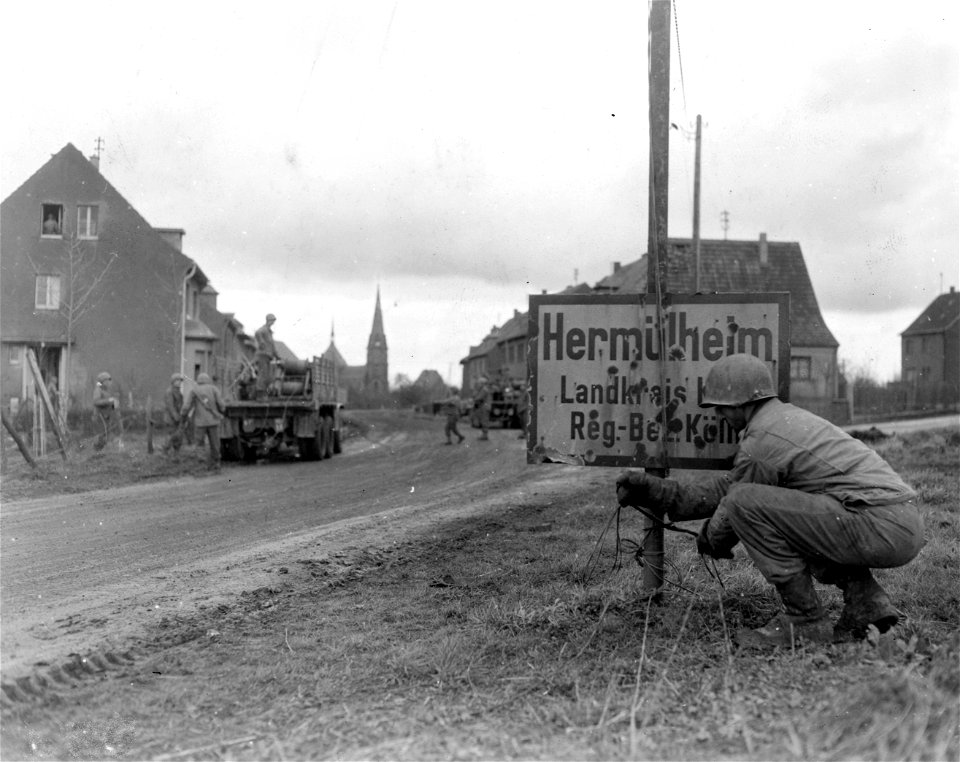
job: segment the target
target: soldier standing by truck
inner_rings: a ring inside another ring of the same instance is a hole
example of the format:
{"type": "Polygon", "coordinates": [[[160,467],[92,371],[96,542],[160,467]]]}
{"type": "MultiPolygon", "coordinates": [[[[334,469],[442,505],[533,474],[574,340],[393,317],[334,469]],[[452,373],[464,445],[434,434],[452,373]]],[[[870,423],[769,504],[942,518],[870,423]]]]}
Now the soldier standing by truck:
{"type": "Polygon", "coordinates": [[[271,313],[266,315],[265,324],[255,332],[254,336],[257,346],[255,357],[257,369],[256,386],[257,398],[266,397],[269,386],[272,379],[272,362],[279,357],[273,337],[272,326],[276,319],[275,315],[271,313]]]}
{"type": "Polygon", "coordinates": [[[482,433],[478,439],[482,441],[488,439],[492,391],[489,381],[486,376],[481,376],[478,380],[478,384],[474,393],[474,404],[482,433]]]}
{"type": "Polygon", "coordinates": [[[200,373],[197,378],[197,383],[189,389],[185,397],[181,413],[181,419],[185,419],[190,412],[194,410],[194,424],[197,435],[198,446],[202,445],[205,436],[208,441],[209,446],[208,467],[212,470],[219,470],[221,454],[219,431],[220,421],[226,411],[219,389],[213,384],[210,376],[206,373],[200,373]]]}

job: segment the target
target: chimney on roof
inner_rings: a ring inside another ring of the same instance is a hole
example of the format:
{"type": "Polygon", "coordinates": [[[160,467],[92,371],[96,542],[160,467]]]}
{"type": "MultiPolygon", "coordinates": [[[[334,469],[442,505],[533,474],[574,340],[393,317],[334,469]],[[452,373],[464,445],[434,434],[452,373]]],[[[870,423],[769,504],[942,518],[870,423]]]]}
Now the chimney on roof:
{"type": "Polygon", "coordinates": [[[952,294],[956,292],[956,290],[955,286],[951,286],[950,289],[950,293],[952,294]]]}
{"type": "Polygon", "coordinates": [[[767,237],[766,233],[759,233],[759,257],[761,266],[767,266],[769,263],[768,248],[767,237]]]}
{"type": "Polygon", "coordinates": [[[621,268],[621,262],[617,261],[613,262],[613,272],[614,274],[618,272],[621,268]]]}
{"type": "Polygon", "coordinates": [[[95,154],[89,157],[89,161],[95,168],[99,170],[100,161],[100,157],[95,154]]]}
{"type": "Polygon", "coordinates": [[[519,317],[520,313],[520,311],[519,310],[515,308],[514,311],[514,318],[519,317]]]}

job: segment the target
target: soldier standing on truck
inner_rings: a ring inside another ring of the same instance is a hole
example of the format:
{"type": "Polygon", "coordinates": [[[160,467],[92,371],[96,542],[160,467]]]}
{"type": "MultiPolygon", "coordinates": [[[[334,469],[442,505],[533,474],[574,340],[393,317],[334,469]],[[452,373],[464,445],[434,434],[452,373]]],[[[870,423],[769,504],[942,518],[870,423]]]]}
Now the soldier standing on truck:
{"type": "Polygon", "coordinates": [[[258,398],[265,397],[272,378],[272,361],[279,358],[273,337],[272,326],[276,319],[275,315],[271,313],[266,315],[265,324],[255,332],[255,339],[257,346],[255,358],[257,367],[256,390],[258,398]]]}
{"type": "Polygon", "coordinates": [[[207,438],[209,446],[208,467],[212,470],[220,470],[220,447],[219,424],[226,410],[219,389],[214,385],[210,376],[206,373],[200,373],[197,378],[197,383],[189,389],[185,397],[181,413],[181,419],[185,419],[194,410],[194,426],[197,433],[198,446],[202,446],[203,440],[207,438]]]}
{"type": "Polygon", "coordinates": [[[457,425],[461,415],[461,400],[457,387],[450,387],[451,395],[442,402],[442,411],[445,416],[445,427],[444,432],[446,439],[445,444],[449,445],[452,444],[451,434],[458,436],[458,444],[464,442],[464,437],[459,431],[457,425]]]}

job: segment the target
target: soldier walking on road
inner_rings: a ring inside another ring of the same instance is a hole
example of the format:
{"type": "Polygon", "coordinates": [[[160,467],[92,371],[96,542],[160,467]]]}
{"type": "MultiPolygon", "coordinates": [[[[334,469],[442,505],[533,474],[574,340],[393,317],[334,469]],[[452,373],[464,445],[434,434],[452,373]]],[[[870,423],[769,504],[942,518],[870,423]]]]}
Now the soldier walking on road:
{"type": "Polygon", "coordinates": [[[451,395],[442,402],[442,410],[445,416],[445,427],[444,432],[446,439],[445,444],[452,444],[451,434],[457,436],[458,440],[458,444],[464,441],[464,438],[458,429],[458,422],[461,416],[461,400],[457,388],[451,386],[451,395]]]}
{"type": "Polygon", "coordinates": [[[733,559],[733,549],[739,542],[766,580],[776,587],[783,610],[763,628],[738,632],[739,645],[792,647],[795,641],[834,642],[863,638],[871,625],[882,633],[897,623],[900,615],[887,593],[873,577],[871,569],[904,566],[918,554],[924,543],[923,523],[910,488],[874,450],[818,416],[777,399],[767,364],[751,355],[737,354],[720,359],[707,375],[701,407],[714,409],[740,436],[732,471],[694,484],[681,484],[636,471],[624,471],[616,480],[618,502],[622,505],[640,506],[675,521],[706,518],[696,544],[701,554],[718,559],[733,559]],[[845,607],[833,628],[814,587],[812,579],[841,588],[845,607]]]}
{"type": "Polygon", "coordinates": [[[210,375],[200,372],[196,385],[191,387],[186,394],[181,411],[181,419],[185,419],[190,412],[194,411],[194,425],[198,435],[198,445],[202,445],[205,436],[208,440],[209,448],[208,467],[213,470],[220,470],[220,449],[219,424],[226,410],[219,389],[213,384],[210,375]]]}

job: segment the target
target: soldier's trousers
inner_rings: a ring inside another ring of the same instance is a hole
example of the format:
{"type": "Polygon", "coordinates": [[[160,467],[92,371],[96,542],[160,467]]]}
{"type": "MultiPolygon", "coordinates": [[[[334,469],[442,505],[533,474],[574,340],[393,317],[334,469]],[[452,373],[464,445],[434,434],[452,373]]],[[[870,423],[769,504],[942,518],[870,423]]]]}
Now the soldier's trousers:
{"type": "Polygon", "coordinates": [[[720,503],[725,506],[731,526],[747,552],[765,578],[774,585],[808,571],[824,581],[831,576],[830,570],[839,567],[889,568],[905,565],[917,555],[925,543],[923,521],[913,501],[883,506],[846,506],[834,497],[765,485],[740,483],[733,486],[720,503]]]}

